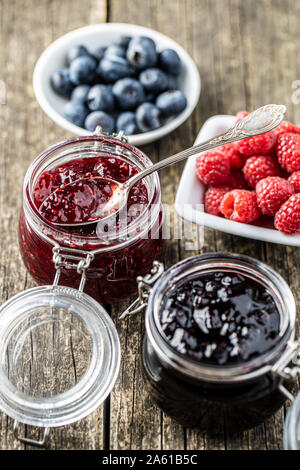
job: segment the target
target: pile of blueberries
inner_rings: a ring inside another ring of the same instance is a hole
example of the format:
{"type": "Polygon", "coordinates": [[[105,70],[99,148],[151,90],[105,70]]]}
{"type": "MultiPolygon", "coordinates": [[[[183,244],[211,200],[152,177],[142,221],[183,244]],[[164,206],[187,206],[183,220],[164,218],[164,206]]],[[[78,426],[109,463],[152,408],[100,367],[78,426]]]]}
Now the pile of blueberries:
{"type": "Polygon", "coordinates": [[[162,126],[165,120],[182,112],[187,104],[186,96],[177,88],[177,80],[182,68],[181,61],[176,51],[172,49],[165,49],[160,52],[156,50],[155,42],[150,37],[141,36],[137,37],[122,37],[117,41],[107,47],[99,47],[91,53],[84,45],[76,45],[70,48],[67,54],[67,67],[56,71],[51,78],[52,87],[60,95],[69,99],[64,108],[64,115],[71,122],[78,126],[93,132],[98,125],[106,132],[110,133],[124,130],[126,135],[136,134],[153,130],[162,126]]]}

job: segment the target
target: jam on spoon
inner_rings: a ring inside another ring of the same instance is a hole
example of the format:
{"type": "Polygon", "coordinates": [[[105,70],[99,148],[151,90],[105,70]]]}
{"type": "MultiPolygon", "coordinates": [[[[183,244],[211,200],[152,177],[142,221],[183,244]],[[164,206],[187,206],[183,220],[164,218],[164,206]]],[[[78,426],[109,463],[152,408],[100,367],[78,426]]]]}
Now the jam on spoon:
{"type": "Polygon", "coordinates": [[[169,344],[176,350],[194,360],[219,365],[228,365],[240,362],[245,362],[266,352],[273,346],[280,329],[280,315],[273,298],[263,285],[247,276],[235,272],[220,271],[201,274],[196,278],[184,282],[169,295],[161,308],[160,321],[164,334],[169,344]]]}
{"type": "MultiPolygon", "coordinates": [[[[110,202],[115,193],[116,185],[100,177],[92,177],[82,178],[56,189],[41,205],[40,210],[46,219],[53,223],[71,225],[82,222],[91,224],[98,220],[101,215],[102,208],[105,206],[106,213],[110,202]]],[[[115,211],[113,206],[111,212],[115,211]]]]}
{"type": "MultiPolygon", "coordinates": [[[[66,230],[79,234],[96,235],[96,228],[97,224],[93,217],[98,220],[97,211],[112,197],[112,186],[106,181],[118,181],[122,183],[139,172],[135,165],[128,163],[121,159],[104,156],[96,158],[83,158],[74,160],[45,172],[38,178],[34,191],[34,197],[36,206],[41,214],[54,225],[62,223],[66,230]],[[76,225],[81,221],[89,221],[88,225],[76,225]]],[[[147,189],[143,182],[139,182],[130,193],[127,205],[127,223],[129,224],[137,218],[148,202],[148,194],[147,189]]],[[[116,217],[116,226],[119,221],[116,217]]]]}

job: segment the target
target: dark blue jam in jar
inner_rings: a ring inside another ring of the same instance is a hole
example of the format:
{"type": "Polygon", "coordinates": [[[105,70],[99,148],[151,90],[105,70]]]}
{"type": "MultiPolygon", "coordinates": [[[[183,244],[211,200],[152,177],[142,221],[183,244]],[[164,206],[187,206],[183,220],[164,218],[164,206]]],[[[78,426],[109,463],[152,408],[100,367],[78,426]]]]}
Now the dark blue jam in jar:
{"type": "MultiPolygon", "coordinates": [[[[207,254],[185,260],[167,271],[156,284],[150,296],[146,314],[146,333],[144,338],[142,355],[144,375],[150,393],[162,410],[185,426],[198,427],[212,433],[236,431],[252,427],[262,422],[278,410],[286,400],[278,388],[280,379],[273,372],[273,366],[285,350],[294,333],[294,301],[290,289],[282,278],[269,267],[248,257],[226,254],[207,254]]],[[[285,384],[289,389],[291,384],[285,384]]]]}
{"type": "Polygon", "coordinates": [[[160,315],[160,322],[164,333],[171,346],[181,353],[193,359],[214,364],[224,365],[237,362],[246,361],[265,352],[273,346],[280,330],[280,315],[274,300],[268,291],[259,283],[241,274],[229,272],[215,271],[205,274],[201,274],[194,279],[184,282],[174,290],[164,302],[160,315]]]}

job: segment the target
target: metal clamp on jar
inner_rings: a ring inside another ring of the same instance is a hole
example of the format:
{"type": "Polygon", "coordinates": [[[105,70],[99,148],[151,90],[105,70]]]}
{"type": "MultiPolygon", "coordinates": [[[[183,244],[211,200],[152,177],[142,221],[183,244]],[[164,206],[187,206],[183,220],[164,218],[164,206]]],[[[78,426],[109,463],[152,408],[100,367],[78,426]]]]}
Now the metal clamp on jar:
{"type": "MultiPolygon", "coordinates": [[[[84,159],[91,166],[100,159],[119,159],[125,170],[134,164],[137,171],[152,164],[146,155],[127,143],[123,133],[111,137],[97,130],[96,135],[77,138],[57,144],[40,155],[29,168],[24,181],[24,200],[20,218],[19,233],[20,248],[27,270],[39,284],[46,284],[21,292],[3,304],[0,310],[0,409],[14,419],[14,434],[22,443],[39,446],[46,446],[50,428],[69,424],[79,420],[91,413],[104,401],[114,385],[118,374],[120,362],[120,347],[118,335],[114,324],[106,311],[95,299],[108,303],[127,297],[136,292],[135,280],[137,275],[146,273],[154,260],[163,256],[163,242],[160,235],[163,220],[159,181],[157,175],[149,176],[146,180],[148,203],[138,219],[129,224],[125,234],[118,232],[115,237],[101,238],[84,233],[75,233],[53,225],[43,217],[36,206],[34,198],[37,182],[40,177],[56,178],[55,169],[61,175],[63,165],[84,159]],[[21,434],[19,423],[43,428],[44,432],[40,441],[21,434]],[[147,233],[154,234],[152,239],[147,233]]],[[[47,184],[41,181],[42,190],[47,189],[47,184]]],[[[70,168],[65,176],[70,177],[70,168]]]]}
{"type": "MultiPolygon", "coordinates": [[[[224,425],[230,432],[255,426],[269,417],[281,407],[286,398],[293,400],[293,396],[290,390],[300,372],[300,342],[294,339],[296,314],[294,298],[289,287],[282,277],[272,269],[259,261],[242,255],[225,253],[209,253],[181,261],[164,272],[162,263],[154,263],[152,272],[144,278],[138,277],[139,297],[120,317],[138,312],[145,307],[146,311],[145,322],[146,329],[142,351],[142,361],[147,388],[156,402],[164,411],[183,425],[200,427],[214,433],[220,430],[224,431],[224,425]],[[237,273],[252,281],[259,283],[270,294],[276,305],[280,316],[279,333],[268,350],[248,360],[222,365],[210,363],[204,360],[195,360],[185,354],[183,349],[176,349],[164,332],[161,322],[162,311],[171,295],[182,285],[188,281],[210,273],[222,272],[229,273],[237,273]]],[[[285,427],[285,447],[293,449],[300,448],[299,427],[299,395],[289,412],[285,427]]]]}

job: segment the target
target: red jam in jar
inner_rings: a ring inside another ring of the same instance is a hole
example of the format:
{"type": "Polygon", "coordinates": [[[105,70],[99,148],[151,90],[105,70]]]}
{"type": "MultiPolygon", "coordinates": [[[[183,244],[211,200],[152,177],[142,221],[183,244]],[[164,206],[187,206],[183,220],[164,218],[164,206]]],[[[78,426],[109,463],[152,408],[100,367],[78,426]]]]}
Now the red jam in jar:
{"type": "MultiPolygon", "coordinates": [[[[102,303],[109,303],[119,301],[136,293],[136,276],[147,274],[154,260],[162,260],[164,252],[164,242],[162,238],[162,229],[163,217],[158,176],[152,175],[139,182],[131,191],[128,200],[126,224],[121,225],[116,217],[103,224],[100,233],[96,223],[83,226],[56,226],[55,222],[67,221],[71,223],[86,220],[96,204],[110,196],[109,192],[105,195],[105,188],[98,186],[95,177],[107,177],[122,183],[142,169],[150,165],[150,160],[138,149],[115,138],[94,136],[75,139],[63,142],[47,150],[34,161],[26,175],[24,185],[24,202],[20,217],[19,232],[19,240],[21,252],[26,268],[38,284],[52,284],[55,276],[55,268],[53,260],[53,245],[94,253],[94,258],[87,269],[86,292],[102,303]],[[76,182],[82,178],[88,178],[84,184],[76,182]]],[[[71,262],[61,267],[60,284],[78,288],[81,276],[71,262]]]]}

